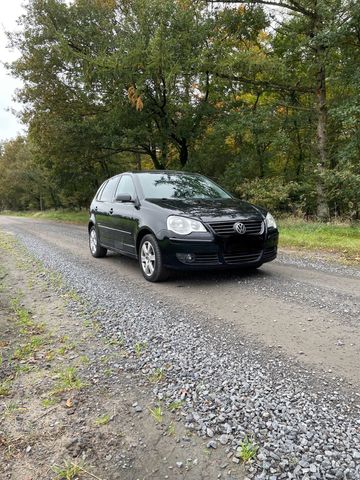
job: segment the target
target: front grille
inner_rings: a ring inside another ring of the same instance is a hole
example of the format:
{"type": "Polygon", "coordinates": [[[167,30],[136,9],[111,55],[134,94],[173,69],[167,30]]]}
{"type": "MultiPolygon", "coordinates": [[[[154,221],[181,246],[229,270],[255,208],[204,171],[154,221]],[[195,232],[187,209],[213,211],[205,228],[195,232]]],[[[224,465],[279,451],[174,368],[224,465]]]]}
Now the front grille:
{"type": "Polygon", "coordinates": [[[225,262],[229,264],[239,264],[251,262],[256,262],[260,257],[262,253],[261,249],[260,251],[246,252],[235,252],[230,254],[228,253],[224,253],[223,257],[224,257],[225,262]]]}
{"type": "Polygon", "coordinates": [[[219,258],[217,253],[212,254],[214,253],[209,254],[205,253],[196,253],[195,256],[195,262],[194,260],[193,264],[201,265],[204,265],[219,264],[219,258]]]}
{"type": "Polygon", "coordinates": [[[277,251],[277,247],[272,247],[264,249],[263,258],[264,260],[268,260],[273,259],[276,257],[277,251]]]}
{"type": "Polygon", "coordinates": [[[216,234],[220,236],[228,236],[236,234],[240,236],[247,235],[261,235],[264,231],[264,224],[262,220],[232,220],[234,221],[218,222],[210,223],[209,225],[214,232],[216,234]],[[246,232],[242,235],[237,234],[234,229],[234,225],[236,222],[240,222],[246,226],[246,232]]]}

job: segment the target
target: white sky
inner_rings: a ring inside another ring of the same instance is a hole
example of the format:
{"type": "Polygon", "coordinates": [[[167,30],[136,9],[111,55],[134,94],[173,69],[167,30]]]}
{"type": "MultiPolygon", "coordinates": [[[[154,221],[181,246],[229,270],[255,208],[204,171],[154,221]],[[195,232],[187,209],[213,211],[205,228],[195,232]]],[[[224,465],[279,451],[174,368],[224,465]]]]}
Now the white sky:
{"type": "Polygon", "coordinates": [[[10,76],[2,63],[12,61],[17,58],[18,54],[16,51],[7,48],[8,41],[4,31],[14,31],[19,28],[16,21],[19,16],[25,12],[22,5],[26,4],[26,0],[0,0],[0,4],[1,8],[0,13],[0,141],[3,140],[13,138],[19,133],[24,133],[25,127],[19,121],[14,114],[6,110],[11,109],[20,110],[22,107],[13,100],[15,89],[21,87],[21,82],[10,76]]]}

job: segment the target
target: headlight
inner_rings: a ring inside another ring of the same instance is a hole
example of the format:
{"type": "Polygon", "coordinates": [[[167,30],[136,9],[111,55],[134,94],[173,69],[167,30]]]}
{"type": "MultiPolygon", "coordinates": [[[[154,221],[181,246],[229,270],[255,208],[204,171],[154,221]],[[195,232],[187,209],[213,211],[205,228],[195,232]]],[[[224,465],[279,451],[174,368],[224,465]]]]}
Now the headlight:
{"type": "Polygon", "coordinates": [[[180,216],[169,216],[167,219],[167,229],[172,231],[177,234],[183,235],[187,235],[193,232],[206,232],[204,225],[199,221],[180,216]]]}
{"type": "Polygon", "coordinates": [[[266,221],[267,228],[277,228],[276,222],[273,216],[268,212],[266,216],[265,223],[266,221]]]}

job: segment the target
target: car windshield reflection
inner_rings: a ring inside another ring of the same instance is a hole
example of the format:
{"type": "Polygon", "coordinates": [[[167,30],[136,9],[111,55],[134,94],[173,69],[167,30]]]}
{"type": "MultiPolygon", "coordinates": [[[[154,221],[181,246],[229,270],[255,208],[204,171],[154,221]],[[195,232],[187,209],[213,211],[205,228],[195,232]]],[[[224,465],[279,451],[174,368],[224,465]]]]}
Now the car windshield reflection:
{"type": "Polygon", "coordinates": [[[174,174],[159,174],[143,173],[138,176],[145,198],[158,199],[199,199],[207,200],[232,198],[229,194],[210,180],[201,176],[188,174],[184,175],[174,174]]]}

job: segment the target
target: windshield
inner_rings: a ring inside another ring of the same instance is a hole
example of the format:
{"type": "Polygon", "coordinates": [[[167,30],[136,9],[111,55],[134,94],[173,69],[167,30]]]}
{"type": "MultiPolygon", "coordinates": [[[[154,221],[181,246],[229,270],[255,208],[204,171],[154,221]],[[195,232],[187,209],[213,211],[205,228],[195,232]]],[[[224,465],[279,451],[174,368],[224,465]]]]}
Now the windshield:
{"type": "Polygon", "coordinates": [[[193,174],[169,173],[145,173],[137,174],[137,178],[139,179],[145,198],[168,199],[218,199],[231,198],[231,196],[210,180],[202,176],[193,174]]]}

